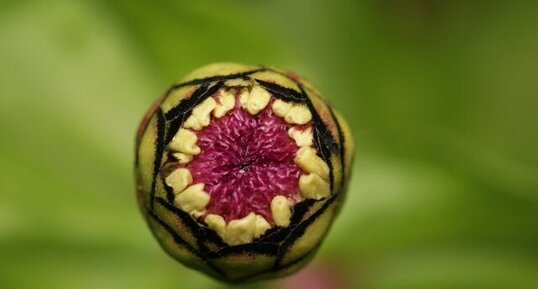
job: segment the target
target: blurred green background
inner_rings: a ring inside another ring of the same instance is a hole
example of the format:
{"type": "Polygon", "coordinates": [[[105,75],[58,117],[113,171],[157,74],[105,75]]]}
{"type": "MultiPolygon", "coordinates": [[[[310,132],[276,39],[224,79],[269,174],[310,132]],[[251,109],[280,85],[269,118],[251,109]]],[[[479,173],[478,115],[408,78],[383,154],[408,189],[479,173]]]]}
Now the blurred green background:
{"type": "MultiPolygon", "coordinates": [[[[0,10],[0,288],[223,288],[227,286],[183,267],[164,254],[150,234],[135,204],[132,163],[134,132],[145,110],[169,85],[194,68],[213,62],[226,61],[271,65],[296,71],[308,78],[323,91],[350,122],[357,142],[355,166],[347,204],[312,266],[337,268],[345,288],[429,288],[538,288],[538,2],[498,1],[291,1],[125,1],[26,1],[2,0],[0,10]]],[[[251,284],[242,288],[300,288],[286,281],[251,284]]]]}

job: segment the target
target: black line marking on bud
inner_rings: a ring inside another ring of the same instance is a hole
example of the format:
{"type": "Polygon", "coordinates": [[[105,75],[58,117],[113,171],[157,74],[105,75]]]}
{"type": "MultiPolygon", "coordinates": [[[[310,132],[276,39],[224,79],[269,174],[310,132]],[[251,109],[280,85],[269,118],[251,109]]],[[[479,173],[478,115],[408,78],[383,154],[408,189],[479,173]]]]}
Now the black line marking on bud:
{"type": "Polygon", "coordinates": [[[195,105],[198,99],[207,92],[209,84],[207,84],[199,87],[193,92],[189,98],[182,101],[177,105],[165,114],[165,117],[169,122],[168,128],[165,141],[165,144],[168,145],[175,135],[179,129],[185,118],[185,114],[188,109],[192,109],[195,105]]]}
{"type": "Polygon", "coordinates": [[[200,250],[199,254],[206,259],[212,259],[222,257],[231,254],[246,252],[260,253],[270,255],[276,255],[278,249],[278,245],[273,243],[267,243],[255,242],[246,244],[231,246],[224,244],[222,248],[216,251],[210,251],[208,247],[202,242],[207,241],[215,241],[209,239],[204,227],[203,227],[187,213],[170,204],[160,197],[156,200],[166,209],[177,216],[191,231],[196,240],[200,250]]]}
{"type": "Polygon", "coordinates": [[[288,101],[292,101],[306,103],[312,115],[312,120],[314,124],[314,140],[316,147],[320,149],[320,152],[323,159],[327,164],[329,168],[330,190],[334,192],[334,173],[331,158],[331,153],[340,153],[340,149],[334,138],[317,112],[304,87],[300,82],[292,78],[287,75],[271,69],[267,69],[284,76],[298,85],[300,89],[300,93],[293,89],[287,88],[274,83],[263,81],[264,80],[255,79],[259,84],[263,86],[272,93],[276,97],[288,101]]]}
{"type": "Polygon", "coordinates": [[[209,87],[209,84],[205,84],[200,86],[192,93],[190,97],[182,100],[174,107],[167,112],[166,112],[165,116],[167,120],[172,120],[178,117],[183,115],[187,111],[193,108],[199,100],[207,91],[209,87]]]}
{"type": "Polygon", "coordinates": [[[274,83],[264,81],[259,79],[255,79],[256,83],[257,82],[269,91],[275,94],[276,94],[277,98],[280,98],[287,101],[301,102],[303,103],[306,101],[305,96],[293,89],[284,87],[274,83]]]}
{"type": "MultiPolygon", "coordinates": [[[[292,81],[299,87],[301,91],[300,93],[301,97],[307,105],[312,115],[312,120],[314,124],[314,131],[313,129],[315,146],[320,149],[320,152],[323,159],[327,164],[329,168],[330,188],[332,193],[334,190],[334,175],[332,163],[330,157],[331,153],[340,153],[340,149],[334,138],[317,112],[302,83],[286,74],[276,70],[266,67],[266,69],[283,76],[292,81]]],[[[290,90],[289,88],[285,88],[275,84],[269,83],[272,87],[278,87],[282,91],[290,90]]],[[[295,90],[291,90],[298,94],[295,90]]],[[[279,96],[277,92],[275,96],[279,96]]]]}
{"type": "Polygon", "coordinates": [[[156,215],[150,208],[146,208],[146,210],[152,218],[168,232],[172,237],[177,244],[183,246],[192,253],[194,254],[203,261],[204,261],[207,266],[211,269],[218,275],[226,279],[226,275],[217,267],[212,263],[208,261],[206,257],[190,245],[182,238],[165,222],[156,215]]]}
{"type": "Polygon", "coordinates": [[[184,120],[184,118],[183,117],[179,117],[177,118],[176,118],[169,123],[166,135],[165,141],[165,145],[168,145],[172,140],[175,135],[179,129],[184,120]]]}
{"type": "Polygon", "coordinates": [[[209,242],[213,243],[219,247],[224,247],[229,246],[229,245],[225,243],[219,235],[213,230],[204,225],[203,227],[200,223],[200,228],[203,230],[206,237],[205,242],[209,242]]]}
{"type": "Polygon", "coordinates": [[[340,149],[333,136],[317,112],[307,93],[302,85],[303,84],[298,83],[302,94],[304,94],[307,99],[307,104],[312,113],[312,119],[314,123],[317,131],[318,129],[320,139],[326,148],[330,153],[339,153],[340,149]]]}
{"type": "Polygon", "coordinates": [[[166,198],[168,202],[173,203],[175,198],[175,195],[173,191],[173,188],[166,184],[166,183],[163,178],[163,185],[165,189],[166,193],[166,198]]]}
{"type": "Polygon", "coordinates": [[[272,268],[251,274],[244,277],[233,280],[235,282],[243,282],[255,278],[264,274],[270,273],[274,273],[280,271],[285,270],[311,257],[312,257],[312,255],[318,251],[320,246],[322,242],[318,242],[318,244],[311,250],[299,258],[288,263],[280,266],[277,268],[272,267],[272,268]]]}
{"type": "Polygon", "coordinates": [[[204,231],[199,224],[191,215],[169,203],[164,199],[158,196],[156,199],[158,203],[162,205],[166,209],[177,216],[191,231],[193,235],[197,241],[197,245],[198,245],[201,252],[208,252],[209,249],[203,242],[207,239],[204,231]]]}
{"type": "MultiPolygon", "coordinates": [[[[268,67],[265,68],[270,71],[278,74],[283,76],[292,81],[301,89],[300,97],[301,99],[305,99],[306,102],[311,102],[302,83],[286,74],[268,67]]],[[[323,133],[323,137],[327,136],[328,140],[326,140],[326,144],[330,149],[333,152],[338,152],[338,146],[334,141],[334,139],[328,130],[325,126],[322,121],[321,122],[325,128],[326,132],[327,133],[323,133]]],[[[320,120],[322,119],[318,116],[316,111],[313,106],[309,106],[314,115],[315,113],[320,120]]],[[[284,89],[288,89],[290,88],[285,88],[281,86],[279,86],[280,88],[284,89]]],[[[272,85],[278,86],[278,85],[270,83],[272,85]]],[[[300,94],[294,90],[293,91],[298,94],[300,94]]]]}
{"type": "Polygon", "coordinates": [[[183,122],[183,120],[188,118],[192,112],[192,109],[195,107],[208,97],[214,94],[222,87],[224,83],[223,81],[220,81],[215,84],[209,88],[209,84],[205,84],[196,89],[193,93],[189,98],[182,101],[177,105],[165,114],[165,118],[170,121],[169,128],[167,132],[166,141],[166,146],[171,141],[183,122]]]}
{"type": "Polygon", "coordinates": [[[308,211],[313,204],[318,201],[311,199],[307,199],[294,205],[293,210],[293,214],[290,220],[290,225],[286,227],[274,227],[268,230],[259,240],[261,242],[280,243],[286,238],[290,231],[294,229],[308,211]]]}
{"type": "Polygon", "coordinates": [[[289,227],[284,227],[286,228],[280,227],[271,227],[259,240],[259,242],[268,242],[277,243],[283,240],[289,231],[289,227]]]}
{"type": "Polygon", "coordinates": [[[303,201],[296,204],[293,208],[294,211],[292,216],[290,220],[290,225],[295,225],[299,223],[310,208],[314,203],[319,202],[313,199],[307,199],[303,201]]]}
{"type": "Polygon", "coordinates": [[[153,165],[152,186],[151,184],[150,198],[149,202],[150,208],[153,208],[155,195],[157,176],[159,172],[160,166],[161,168],[162,157],[164,149],[165,125],[165,121],[162,109],[159,107],[156,112],[157,120],[157,134],[155,142],[155,157],[153,165]]]}
{"type": "Polygon", "coordinates": [[[278,244],[272,243],[268,243],[254,242],[250,243],[224,247],[216,251],[206,254],[207,259],[215,259],[225,257],[231,255],[244,253],[245,254],[253,253],[262,254],[270,256],[276,256],[279,247],[278,244]]]}
{"type": "Polygon", "coordinates": [[[320,209],[313,214],[306,220],[299,224],[295,227],[284,241],[280,247],[277,258],[275,261],[273,268],[278,268],[281,264],[282,260],[284,256],[297,239],[303,235],[308,227],[310,225],[335,201],[338,195],[334,195],[326,201],[320,209]]]}
{"type": "Polygon", "coordinates": [[[258,72],[262,72],[268,70],[265,68],[261,68],[259,69],[253,70],[240,73],[225,75],[210,76],[210,77],[200,79],[196,79],[181,83],[173,85],[170,90],[174,90],[185,86],[191,85],[206,84],[216,81],[224,81],[234,79],[241,78],[245,79],[245,77],[258,72]]]}
{"type": "Polygon", "coordinates": [[[315,109],[313,104],[301,83],[297,83],[302,93],[307,100],[306,104],[311,112],[312,116],[312,120],[314,124],[314,128],[313,132],[314,136],[314,141],[316,145],[320,150],[321,155],[323,159],[327,164],[329,168],[329,177],[330,191],[333,192],[334,190],[334,174],[333,167],[331,159],[331,152],[338,152],[339,148],[325,124],[315,109]]]}
{"type": "Polygon", "coordinates": [[[148,212],[152,218],[160,224],[166,231],[172,235],[176,243],[177,243],[184,246],[190,251],[194,253],[199,257],[204,260],[203,256],[200,255],[198,251],[176,233],[173,228],[164,221],[158,216],[151,209],[147,209],[148,212]]]}
{"type": "Polygon", "coordinates": [[[339,153],[341,164],[341,180],[339,190],[342,188],[345,182],[346,175],[345,158],[345,138],[340,124],[337,118],[336,117],[332,106],[327,104],[328,107],[332,117],[336,125],[337,130],[338,134],[339,144],[340,149],[339,153]]]}

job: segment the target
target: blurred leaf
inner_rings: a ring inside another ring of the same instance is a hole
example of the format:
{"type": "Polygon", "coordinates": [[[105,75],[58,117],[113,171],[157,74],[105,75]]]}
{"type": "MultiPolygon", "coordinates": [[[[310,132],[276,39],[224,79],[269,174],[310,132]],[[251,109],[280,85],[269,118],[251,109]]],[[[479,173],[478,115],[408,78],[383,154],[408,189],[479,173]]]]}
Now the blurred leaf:
{"type": "MultiPolygon", "coordinates": [[[[53,0],[45,2],[31,1],[3,1],[0,5],[0,134],[0,282],[2,288],[225,288],[229,287],[186,268],[167,257],[152,238],[136,208],[132,175],[133,134],[145,109],[165,88],[191,69],[211,62],[224,61],[269,64],[296,71],[313,81],[349,121],[357,141],[355,168],[347,203],[322,248],[316,262],[339,262],[355,288],[538,288],[538,155],[537,76],[538,22],[534,14],[538,6],[533,2],[426,1],[422,0],[396,1],[243,1],[82,1],[53,0]]],[[[266,288],[277,283],[254,283],[241,288],[266,288]]]]}

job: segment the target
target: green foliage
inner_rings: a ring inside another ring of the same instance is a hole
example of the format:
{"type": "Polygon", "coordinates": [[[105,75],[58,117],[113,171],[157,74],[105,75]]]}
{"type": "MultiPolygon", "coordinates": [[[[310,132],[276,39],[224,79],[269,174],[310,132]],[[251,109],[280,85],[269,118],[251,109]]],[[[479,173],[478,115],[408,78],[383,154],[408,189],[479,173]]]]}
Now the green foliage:
{"type": "MultiPolygon", "coordinates": [[[[538,118],[535,110],[538,105],[538,56],[538,23],[534,12],[538,5],[509,2],[480,4],[473,1],[150,1],[29,1],[3,1],[0,11],[0,288],[221,288],[225,286],[179,265],[164,254],[151,236],[136,207],[132,171],[134,134],[139,120],[152,101],[173,81],[198,66],[219,61],[267,64],[300,72],[320,88],[349,121],[357,141],[355,168],[347,203],[315,262],[340,262],[353,288],[538,288],[538,118]]],[[[271,284],[252,284],[247,288],[273,288],[271,284]]]]}

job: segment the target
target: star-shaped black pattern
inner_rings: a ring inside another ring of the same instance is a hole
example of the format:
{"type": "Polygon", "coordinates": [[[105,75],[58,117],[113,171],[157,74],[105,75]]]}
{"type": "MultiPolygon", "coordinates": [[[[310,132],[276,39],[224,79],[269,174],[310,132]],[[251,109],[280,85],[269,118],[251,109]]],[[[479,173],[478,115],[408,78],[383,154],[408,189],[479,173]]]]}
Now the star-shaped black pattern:
{"type": "Polygon", "coordinates": [[[153,166],[153,177],[147,214],[168,232],[177,244],[187,249],[204,261],[213,270],[216,275],[226,278],[225,274],[210,261],[237,253],[259,253],[276,257],[272,268],[243,278],[249,279],[262,274],[284,269],[297,263],[307,258],[317,250],[319,243],[306,255],[288,264],[282,264],[283,258],[295,241],[304,234],[305,230],[338,199],[340,189],[329,198],[317,201],[309,200],[302,201],[294,206],[293,213],[289,226],[285,228],[272,228],[259,238],[251,243],[232,246],[226,245],[215,232],[197,221],[187,213],[174,206],[169,200],[156,196],[157,182],[161,182],[165,189],[170,189],[159,176],[159,171],[162,165],[165,148],[191,113],[193,108],[222,88],[227,80],[239,79],[255,81],[273,94],[276,98],[292,102],[305,104],[311,110],[314,132],[314,146],[319,149],[322,158],[329,166],[330,191],[334,191],[334,178],[333,167],[330,157],[332,153],[339,154],[341,161],[342,180],[344,178],[345,168],[344,159],[345,153],[343,132],[332,110],[331,105],[327,105],[336,124],[339,139],[338,144],[315,109],[302,83],[278,71],[266,67],[236,74],[212,76],[205,78],[192,80],[174,85],[168,90],[165,97],[178,88],[189,86],[198,86],[189,98],[185,99],[165,114],[160,107],[155,111],[157,122],[157,137],[155,143],[155,160],[153,166]],[[157,203],[170,213],[178,217],[192,233],[196,240],[197,250],[177,234],[175,230],[153,211],[157,203]],[[297,84],[301,91],[281,86],[277,84],[250,77],[253,73],[270,71],[283,75],[297,84]],[[304,221],[304,216],[316,202],[324,202],[322,206],[304,221]],[[208,241],[219,246],[218,250],[210,250],[207,245],[208,241]]]}

